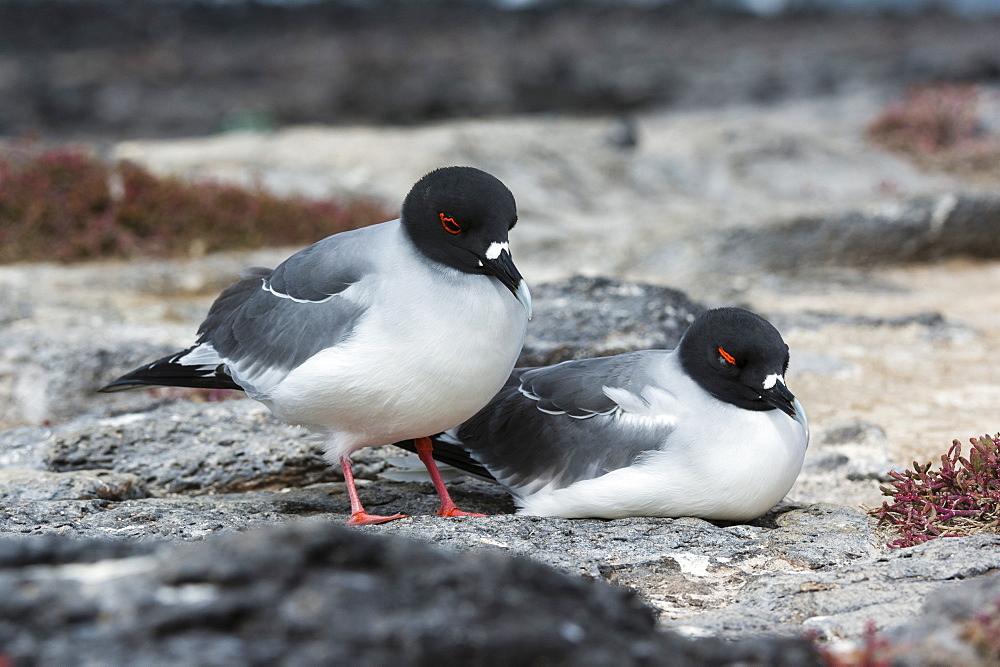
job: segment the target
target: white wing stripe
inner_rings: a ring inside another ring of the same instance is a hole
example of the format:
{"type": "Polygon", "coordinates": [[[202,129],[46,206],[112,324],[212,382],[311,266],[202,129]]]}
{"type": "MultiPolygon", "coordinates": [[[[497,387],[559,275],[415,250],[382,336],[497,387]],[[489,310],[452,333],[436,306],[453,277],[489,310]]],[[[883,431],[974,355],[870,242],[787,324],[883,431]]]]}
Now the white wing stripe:
{"type": "Polygon", "coordinates": [[[297,303],[305,303],[320,304],[330,301],[335,295],[327,295],[324,299],[317,301],[305,299],[299,299],[283,293],[275,291],[269,282],[267,278],[262,278],[262,289],[263,289],[280,298],[288,299],[297,303]]]}

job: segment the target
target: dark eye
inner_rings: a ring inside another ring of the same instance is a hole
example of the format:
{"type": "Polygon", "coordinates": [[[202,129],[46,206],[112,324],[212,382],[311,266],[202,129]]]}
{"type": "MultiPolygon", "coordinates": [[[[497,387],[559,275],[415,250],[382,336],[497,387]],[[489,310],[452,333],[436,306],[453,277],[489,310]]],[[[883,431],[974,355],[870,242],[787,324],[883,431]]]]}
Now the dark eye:
{"type": "Polygon", "coordinates": [[[439,213],[439,215],[442,225],[446,231],[452,234],[458,234],[463,231],[462,227],[456,222],[454,218],[448,217],[443,213],[439,213]]]}
{"type": "Polygon", "coordinates": [[[736,365],[737,363],[736,359],[723,348],[719,346],[717,349],[720,355],[720,361],[727,363],[731,365],[736,365]]]}

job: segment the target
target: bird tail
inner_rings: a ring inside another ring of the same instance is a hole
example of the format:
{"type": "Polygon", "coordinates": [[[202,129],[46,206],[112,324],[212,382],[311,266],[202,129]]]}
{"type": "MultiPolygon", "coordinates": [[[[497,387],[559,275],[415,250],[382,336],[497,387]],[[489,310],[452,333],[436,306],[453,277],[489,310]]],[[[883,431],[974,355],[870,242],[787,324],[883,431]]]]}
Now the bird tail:
{"type": "Polygon", "coordinates": [[[148,387],[166,386],[215,389],[225,389],[244,390],[232,378],[228,372],[225,365],[208,343],[200,343],[188,349],[160,359],[130,372],[120,377],[99,390],[100,392],[109,393],[148,387]]]}
{"type": "MultiPolygon", "coordinates": [[[[454,441],[449,431],[431,437],[433,445],[432,455],[435,460],[489,481],[496,482],[495,478],[487,469],[474,459],[461,445],[454,441]]],[[[414,453],[418,453],[413,439],[394,443],[399,447],[414,453]]]]}

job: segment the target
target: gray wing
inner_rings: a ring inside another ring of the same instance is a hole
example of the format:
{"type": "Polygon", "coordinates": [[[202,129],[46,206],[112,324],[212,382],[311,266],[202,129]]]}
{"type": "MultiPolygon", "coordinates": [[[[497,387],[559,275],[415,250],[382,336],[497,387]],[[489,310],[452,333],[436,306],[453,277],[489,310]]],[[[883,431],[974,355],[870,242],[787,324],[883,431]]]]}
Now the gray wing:
{"type": "Polygon", "coordinates": [[[365,245],[372,241],[358,230],[331,236],[294,255],[273,270],[256,268],[244,272],[242,280],[226,289],[213,304],[207,317],[199,329],[199,344],[209,344],[240,385],[257,392],[264,392],[283,378],[289,372],[320,351],[336,345],[348,336],[365,310],[363,306],[343,296],[345,290],[363,279],[374,267],[365,245]]]}
{"type": "Polygon", "coordinates": [[[521,369],[519,389],[526,397],[536,401],[536,409],[553,415],[566,414],[571,417],[585,419],[600,415],[607,415],[619,408],[618,404],[605,393],[603,388],[607,386],[624,389],[637,395],[653,381],[646,369],[646,353],[638,352],[613,356],[564,362],[553,366],[530,369],[521,369]]]}
{"type": "Polygon", "coordinates": [[[553,488],[563,488],[577,481],[594,478],[629,465],[643,452],[658,449],[672,430],[669,420],[650,419],[630,412],[636,403],[642,403],[642,391],[654,382],[647,368],[652,355],[669,354],[662,351],[644,351],[611,357],[565,362],[551,367],[515,370],[505,386],[483,410],[448,434],[455,439],[500,482],[518,494],[530,494],[547,485],[553,488]],[[609,397],[604,387],[626,390],[633,399],[626,407],[609,397]]]}

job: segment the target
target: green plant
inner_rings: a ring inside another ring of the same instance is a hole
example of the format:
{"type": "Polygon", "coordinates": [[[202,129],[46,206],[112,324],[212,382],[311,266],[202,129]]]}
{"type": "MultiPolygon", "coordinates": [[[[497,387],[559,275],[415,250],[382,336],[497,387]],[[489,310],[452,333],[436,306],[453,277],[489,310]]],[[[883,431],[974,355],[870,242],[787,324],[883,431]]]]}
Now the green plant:
{"type": "Polygon", "coordinates": [[[962,444],[956,439],[947,454],[942,455],[940,469],[933,471],[931,462],[921,465],[914,461],[913,470],[889,472],[894,481],[880,487],[883,494],[892,498],[892,502],[885,501],[880,508],[869,510],[869,514],[878,519],[879,525],[889,526],[901,536],[887,543],[891,547],[908,547],[940,537],[959,536],[988,531],[997,532],[1000,518],[1000,433],[992,437],[988,435],[971,439],[972,448],[967,458],[962,456],[962,444]]]}
{"type": "Polygon", "coordinates": [[[230,249],[249,249],[272,245],[303,245],[339,231],[360,227],[394,217],[390,212],[371,200],[343,202],[310,199],[302,196],[280,197],[261,187],[248,188],[213,182],[191,182],[175,177],[158,177],[136,163],[123,161],[111,165],[76,147],[37,149],[28,143],[0,152],[0,263],[23,261],[62,261],[149,256],[176,257],[230,249]]]}

